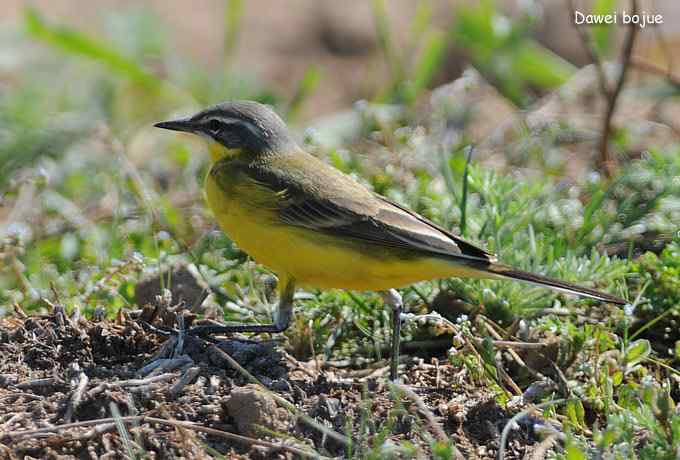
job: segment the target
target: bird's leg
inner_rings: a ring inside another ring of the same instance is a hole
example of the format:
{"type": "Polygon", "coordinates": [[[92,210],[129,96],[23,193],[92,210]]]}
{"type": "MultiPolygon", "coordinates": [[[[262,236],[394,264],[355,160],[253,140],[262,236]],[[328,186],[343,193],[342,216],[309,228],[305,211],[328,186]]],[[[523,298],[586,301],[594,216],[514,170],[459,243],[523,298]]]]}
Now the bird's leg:
{"type": "Polygon", "coordinates": [[[280,297],[275,322],[272,324],[249,324],[223,325],[202,325],[193,327],[186,332],[187,335],[202,336],[217,334],[242,333],[248,332],[259,333],[277,333],[285,331],[290,324],[293,314],[293,300],[295,289],[295,285],[294,280],[288,279],[280,290],[280,297]]]}
{"type": "Polygon", "coordinates": [[[401,295],[394,289],[382,292],[383,302],[392,308],[392,320],[393,324],[392,335],[392,349],[390,371],[390,380],[396,382],[398,378],[399,350],[400,346],[401,315],[403,307],[403,303],[401,295]]]}

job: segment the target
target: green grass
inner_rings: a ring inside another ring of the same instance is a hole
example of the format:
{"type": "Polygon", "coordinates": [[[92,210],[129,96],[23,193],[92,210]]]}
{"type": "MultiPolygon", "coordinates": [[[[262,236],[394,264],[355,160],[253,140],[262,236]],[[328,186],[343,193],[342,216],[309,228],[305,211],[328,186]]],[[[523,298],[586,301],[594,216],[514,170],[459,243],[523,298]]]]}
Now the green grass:
{"type": "MultiPolygon", "coordinates": [[[[522,106],[533,99],[535,87],[552,88],[564,82],[574,70],[527,38],[528,23],[519,22],[503,32],[493,27],[501,20],[491,1],[464,10],[449,31],[434,30],[428,8],[422,6],[412,25],[417,58],[410,62],[396,50],[382,1],[373,2],[380,43],[393,75],[374,99],[396,105],[358,107],[362,135],[341,149],[316,148],[316,154],[385,195],[498,254],[503,262],[629,298],[634,308],[603,311],[598,304],[519,283],[454,279],[422,283],[402,291],[409,312],[428,312],[444,292],[508,331],[522,319],[538,339],[555,338],[566,381],[556,396],[583,401],[545,410],[549,416],[561,415],[567,437],[560,458],[673,458],[680,444],[680,418],[675,406],[680,348],[674,334],[680,302],[680,147],[649,148],[649,153],[622,166],[611,181],[587,175],[564,187],[540,161],[521,159],[546,174],[491,169],[469,154],[467,139],[443,152],[437,127],[445,123],[465,125],[467,119],[418,113],[415,102],[427,92],[448,48],[445,37],[454,37],[476,63],[494,55],[498,67],[479,65],[504,94],[522,106]],[[562,316],[550,313],[560,308],[582,313],[562,316]],[[658,239],[657,253],[644,252],[658,239]],[[418,134],[416,119],[426,134],[418,134]]],[[[102,306],[111,318],[121,309],[133,307],[135,283],[180,263],[191,264],[213,291],[207,302],[222,311],[225,321],[268,321],[272,314],[267,271],[254,263],[216,228],[200,197],[200,183],[208,165],[206,155],[189,140],[153,132],[149,124],[175,111],[237,97],[272,103],[293,119],[324,74],[311,66],[289,101],[249,76],[237,74],[228,64],[238,37],[242,2],[232,1],[225,15],[224,72],[204,73],[186,57],[177,55],[158,18],[143,10],[110,18],[110,30],[127,32],[102,39],[46,22],[36,10],[26,11],[23,36],[11,45],[22,50],[39,44],[39,57],[17,65],[12,91],[0,92],[0,196],[13,221],[0,223],[0,314],[9,314],[15,302],[28,312],[43,312],[56,291],[68,310],[78,307],[87,314],[102,306]]],[[[294,354],[307,358],[313,350],[330,358],[382,359],[389,343],[389,317],[376,294],[335,291],[299,292],[297,320],[287,334],[294,354]]],[[[495,350],[488,340],[479,345],[477,355],[464,353],[460,340],[489,337],[477,319],[452,315],[461,335],[452,341],[451,362],[467,367],[480,384],[489,385],[502,402],[509,398],[495,372],[495,350]]],[[[389,423],[354,448],[367,458],[415,455],[414,447],[405,442],[386,453],[383,443],[390,431],[389,423]]],[[[429,338],[442,330],[440,320],[406,323],[402,339],[429,338]]],[[[537,156],[560,149],[559,137],[526,133],[526,142],[537,156]]],[[[446,459],[453,445],[433,445],[432,449],[446,459]]],[[[606,48],[607,35],[598,31],[598,48],[606,48]]]]}

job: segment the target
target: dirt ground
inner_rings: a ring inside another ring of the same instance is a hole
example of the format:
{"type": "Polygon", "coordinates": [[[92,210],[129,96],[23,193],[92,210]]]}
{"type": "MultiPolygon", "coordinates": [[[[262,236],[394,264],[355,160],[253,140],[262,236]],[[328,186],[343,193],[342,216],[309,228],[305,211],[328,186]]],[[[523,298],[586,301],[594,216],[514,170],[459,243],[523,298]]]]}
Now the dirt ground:
{"type": "MultiPolygon", "coordinates": [[[[29,317],[21,313],[0,320],[0,458],[31,458],[121,458],[145,451],[150,458],[208,458],[219,453],[231,458],[301,458],[311,453],[334,457],[356,454],[361,445],[368,445],[385,431],[392,440],[410,440],[428,452],[430,440],[452,438],[464,458],[495,458],[503,428],[513,414],[498,406],[485,389],[465,384],[464,371],[448,364],[444,356],[425,358],[404,357],[403,382],[398,387],[388,385],[385,362],[373,368],[351,369],[340,363],[300,362],[286,353],[276,341],[164,335],[162,323],[147,310],[133,315],[122,314],[114,321],[91,321],[76,313],[68,317],[58,304],[50,315],[29,317]],[[141,320],[150,318],[160,329],[144,328],[141,320]],[[394,391],[402,393],[395,404],[394,391]]],[[[542,447],[532,431],[534,418],[525,418],[511,434],[505,458],[521,458],[542,447]]]]}

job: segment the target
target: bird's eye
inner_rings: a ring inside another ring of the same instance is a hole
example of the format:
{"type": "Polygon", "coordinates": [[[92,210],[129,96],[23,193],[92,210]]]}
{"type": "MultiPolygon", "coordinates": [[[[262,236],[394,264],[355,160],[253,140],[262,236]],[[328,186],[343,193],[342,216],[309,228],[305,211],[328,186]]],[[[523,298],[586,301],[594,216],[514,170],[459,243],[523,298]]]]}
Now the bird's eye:
{"type": "Polygon", "coordinates": [[[206,125],[207,129],[212,133],[218,133],[221,128],[221,124],[218,120],[212,119],[206,125]]]}

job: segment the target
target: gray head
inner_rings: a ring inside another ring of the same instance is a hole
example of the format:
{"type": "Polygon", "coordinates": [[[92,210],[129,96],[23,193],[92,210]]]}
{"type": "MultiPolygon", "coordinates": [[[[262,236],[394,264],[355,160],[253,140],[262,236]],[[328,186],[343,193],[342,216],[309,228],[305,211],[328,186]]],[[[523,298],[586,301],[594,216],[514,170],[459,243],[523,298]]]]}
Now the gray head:
{"type": "Polygon", "coordinates": [[[207,108],[188,118],[162,122],[153,125],[160,128],[193,133],[214,141],[230,150],[237,150],[249,153],[280,152],[288,150],[294,147],[295,143],[282,119],[268,106],[252,101],[229,101],[207,108]]]}

